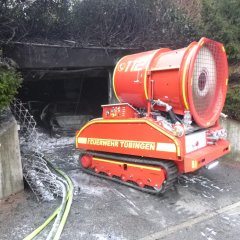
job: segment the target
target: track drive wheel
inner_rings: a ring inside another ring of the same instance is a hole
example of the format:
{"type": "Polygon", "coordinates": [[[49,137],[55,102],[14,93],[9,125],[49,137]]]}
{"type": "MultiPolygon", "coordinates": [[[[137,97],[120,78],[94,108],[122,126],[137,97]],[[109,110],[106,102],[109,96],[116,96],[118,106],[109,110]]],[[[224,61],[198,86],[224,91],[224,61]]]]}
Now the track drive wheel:
{"type": "Polygon", "coordinates": [[[81,154],[79,160],[80,160],[80,164],[84,172],[90,173],[90,174],[101,177],[126,185],[145,192],[157,194],[165,192],[168,189],[173,185],[177,177],[177,170],[176,166],[173,161],[161,160],[151,160],[143,158],[136,158],[128,156],[117,155],[109,154],[105,153],[93,152],[88,151],[81,154]]]}

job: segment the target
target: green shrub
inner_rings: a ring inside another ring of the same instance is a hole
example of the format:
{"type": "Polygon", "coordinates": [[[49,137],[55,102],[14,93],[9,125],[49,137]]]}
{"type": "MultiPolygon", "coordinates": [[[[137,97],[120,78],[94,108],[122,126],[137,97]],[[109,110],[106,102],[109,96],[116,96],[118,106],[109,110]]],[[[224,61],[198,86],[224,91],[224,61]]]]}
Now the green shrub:
{"type": "Polygon", "coordinates": [[[229,116],[231,118],[238,120],[240,120],[240,85],[238,85],[234,84],[229,86],[226,100],[223,112],[229,116]]]}
{"type": "Polygon", "coordinates": [[[19,73],[13,69],[1,69],[0,67],[0,110],[1,110],[6,107],[9,106],[10,103],[14,98],[17,93],[17,91],[21,84],[22,80],[20,73],[19,73]]]}
{"type": "Polygon", "coordinates": [[[240,6],[240,0],[202,0],[201,18],[200,27],[199,25],[201,34],[205,36],[221,42],[225,45],[228,56],[228,61],[234,63],[238,63],[240,59],[240,16],[239,12],[240,6]]]}

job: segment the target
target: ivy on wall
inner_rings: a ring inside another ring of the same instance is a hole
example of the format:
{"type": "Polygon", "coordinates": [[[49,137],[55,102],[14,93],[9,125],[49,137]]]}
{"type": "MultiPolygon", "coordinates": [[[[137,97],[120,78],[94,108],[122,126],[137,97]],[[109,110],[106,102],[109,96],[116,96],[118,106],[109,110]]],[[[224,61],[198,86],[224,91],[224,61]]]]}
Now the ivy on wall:
{"type": "Polygon", "coordinates": [[[231,118],[236,120],[240,120],[240,96],[240,86],[236,84],[232,84],[234,85],[229,85],[226,101],[225,105],[223,110],[225,114],[226,114],[231,118]]]}
{"type": "Polygon", "coordinates": [[[22,79],[20,73],[19,73],[15,70],[14,69],[0,68],[0,111],[2,110],[9,105],[14,98],[17,93],[18,88],[21,86],[22,79]]]}

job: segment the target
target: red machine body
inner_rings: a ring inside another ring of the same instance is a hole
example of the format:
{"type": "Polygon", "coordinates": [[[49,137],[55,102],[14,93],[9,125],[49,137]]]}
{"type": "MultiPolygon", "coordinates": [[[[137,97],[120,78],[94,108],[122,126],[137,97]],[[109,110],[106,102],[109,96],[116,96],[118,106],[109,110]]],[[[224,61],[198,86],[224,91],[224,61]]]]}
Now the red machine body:
{"type": "Polygon", "coordinates": [[[226,139],[226,132],[219,124],[219,119],[225,100],[227,88],[227,78],[228,72],[226,54],[222,44],[202,37],[199,42],[194,42],[187,47],[179,50],[162,49],[126,56],[119,61],[114,69],[113,84],[115,93],[120,103],[116,104],[103,105],[102,118],[92,120],[76,133],[76,148],[83,150],[80,158],[80,162],[84,170],[92,174],[99,175],[148,192],[160,193],[166,191],[173,183],[179,173],[193,172],[217,159],[230,151],[229,143],[226,139]]]}
{"type": "Polygon", "coordinates": [[[140,53],[123,57],[116,65],[113,78],[113,83],[115,94],[120,102],[126,102],[138,108],[146,108],[148,103],[147,99],[159,99],[167,103],[173,107],[175,113],[183,115],[185,110],[189,110],[197,124],[202,127],[208,127],[214,125],[222,110],[226,96],[228,75],[227,59],[223,45],[206,38],[202,38],[199,42],[194,42],[186,48],[176,50],[162,49],[140,53]]]}

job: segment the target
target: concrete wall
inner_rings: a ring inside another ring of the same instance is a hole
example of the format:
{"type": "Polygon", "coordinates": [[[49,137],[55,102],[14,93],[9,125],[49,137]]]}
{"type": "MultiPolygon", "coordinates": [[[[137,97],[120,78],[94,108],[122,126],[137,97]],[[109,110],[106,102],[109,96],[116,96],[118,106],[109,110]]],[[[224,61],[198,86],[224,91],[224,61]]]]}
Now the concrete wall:
{"type": "Polygon", "coordinates": [[[21,160],[19,143],[17,127],[17,123],[11,114],[3,119],[0,119],[0,199],[8,196],[12,194],[20,191],[24,189],[23,182],[23,178],[21,160]]]}
{"type": "Polygon", "coordinates": [[[229,119],[227,119],[221,121],[221,125],[227,130],[228,137],[226,138],[229,140],[231,144],[231,150],[230,154],[227,155],[228,157],[236,161],[240,161],[240,123],[237,121],[229,119]]]}

